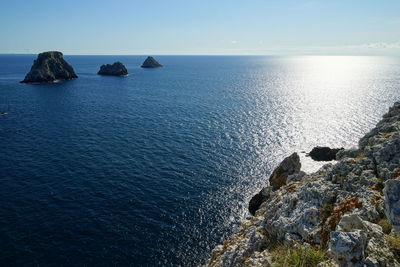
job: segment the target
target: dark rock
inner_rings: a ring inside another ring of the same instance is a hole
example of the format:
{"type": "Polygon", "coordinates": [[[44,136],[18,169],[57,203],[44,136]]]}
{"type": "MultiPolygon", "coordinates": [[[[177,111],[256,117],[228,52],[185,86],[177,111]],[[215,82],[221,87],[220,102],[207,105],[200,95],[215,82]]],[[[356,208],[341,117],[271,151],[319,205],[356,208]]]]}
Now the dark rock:
{"type": "Polygon", "coordinates": [[[293,154],[285,158],[273,172],[269,178],[269,181],[271,186],[274,191],[280,188],[281,186],[286,185],[288,176],[299,172],[301,168],[300,158],[299,157],[297,153],[293,153],[293,154]]]}
{"type": "Polygon", "coordinates": [[[100,75],[120,76],[124,76],[128,75],[128,72],[125,66],[120,62],[116,62],[111,65],[111,64],[102,65],[99,70],[98,73],[100,75]]]}
{"type": "Polygon", "coordinates": [[[331,161],[336,159],[336,154],[340,151],[344,149],[345,148],[340,148],[332,149],[328,147],[322,147],[316,146],[318,147],[314,147],[310,153],[307,155],[310,156],[313,160],[318,161],[331,161]]]}
{"type": "Polygon", "coordinates": [[[141,67],[144,68],[154,68],[161,67],[164,65],[159,64],[153,57],[149,56],[148,56],[146,60],[143,63],[141,67]]]}
{"type": "Polygon", "coordinates": [[[255,215],[255,212],[258,210],[262,203],[263,203],[268,200],[271,195],[272,191],[272,187],[270,186],[266,187],[264,187],[261,191],[252,197],[249,203],[249,208],[248,206],[249,212],[253,215],[255,215]]]}
{"type": "Polygon", "coordinates": [[[300,158],[297,153],[293,153],[293,154],[285,158],[273,172],[269,178],[270,186],[264,188],[257,194],[253,196],[249,203],[249,210],[252,215],[254,215],[261,205],[263,203],[271,196],[272,192],[280,188],[281,186],[286,185],[289,176],[291,177],[295,175],[299,175],[301,179],[305,174],[304,172],[300,172],[301,167],[300,158]]]}
{"type": "Polygon", "coordinates": [[[44,52],[39,54],[37,58],[34,62],[29,73],[25,77],[25,79],[20,83],[49,83],[60,80],[70,80],[78,77],[75,73],[71,65],[70,65],[65,61],[61,52],[55,51],[50,51],[48,52],[44,52]]]}

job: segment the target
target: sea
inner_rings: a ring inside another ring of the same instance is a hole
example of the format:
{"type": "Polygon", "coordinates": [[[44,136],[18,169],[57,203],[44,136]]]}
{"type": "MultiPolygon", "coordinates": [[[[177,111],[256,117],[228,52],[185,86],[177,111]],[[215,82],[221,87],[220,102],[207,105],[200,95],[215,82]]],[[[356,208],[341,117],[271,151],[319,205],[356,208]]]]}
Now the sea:
{"type": "Polygon", "coordinates": [[[206,263],[212,249],[229,237],[249,214],[247,209],[250,198],[268,183],[268,176],[284,158],[294,152],[300,153],[303,171],[314,172],[324,163],[313,161],[305,155],[315,146],[354,147],[359,139],[371,129],[394,102],[400,100],[400,57],[360,56],[154,56],[164,67],[156,69],[139,68],[147,56],[84,56],[66,55],[65,59],[72,65],[79,79],[51,84],[32,85],[19,83],[30,69],[36,55],[0,55],[0,164],[0,266],[198,266],[206,263]],[[124,63],[130,74],[126,77],[97,76],[100,65],[116,61],[124,63]]]}

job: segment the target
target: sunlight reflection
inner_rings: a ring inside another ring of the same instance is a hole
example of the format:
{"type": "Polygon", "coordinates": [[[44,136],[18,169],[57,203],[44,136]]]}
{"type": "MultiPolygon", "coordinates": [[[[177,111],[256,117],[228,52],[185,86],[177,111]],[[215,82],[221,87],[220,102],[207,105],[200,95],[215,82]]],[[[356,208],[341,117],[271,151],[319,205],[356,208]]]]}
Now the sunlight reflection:
{"type": "MultiPolygon", "coordinates": [[[[362,117],[369,110],[364,101],[379,101],[374,92],[374,98],[370,99],[378,84],[377,78],[382,71],[387,71],[385,58],[352,56],[302,56],[300,57],[280,58],[275,61],[279,66],[279,71],[271,71],[271,68],[265,68],[264,80],[260,81],[259,93],[263,94],[264,110],[274,110],[273,118],[269,115],[264,115],[264,125],[267,132],[276,139],[269,142],[278,142],[282,147],[282,155],[277,156],[281,158],[291,151],[309,151],[316,145],[339,147],[347,147],[356,145],[355,141],[362,135],[366,122],[355,122],[351,117],[362,117]],[[347,127],[353,127],[352,131],[360,132],[360,136],[347,136],[347,127]],[[274,98],[271,102],[271,92],[274,98]],[[343,121],[349,122],[344,126],[343,121]],[[270,92],[273,86],[274,91],[270,92]]],[[[303,169],[307,171],[313,171],[320,167],[321,163],[314,162],[302,156],[303,169]]],[[[271,59],[268,59],[269,63],[266,67],[271,65],[271,59]]]]}

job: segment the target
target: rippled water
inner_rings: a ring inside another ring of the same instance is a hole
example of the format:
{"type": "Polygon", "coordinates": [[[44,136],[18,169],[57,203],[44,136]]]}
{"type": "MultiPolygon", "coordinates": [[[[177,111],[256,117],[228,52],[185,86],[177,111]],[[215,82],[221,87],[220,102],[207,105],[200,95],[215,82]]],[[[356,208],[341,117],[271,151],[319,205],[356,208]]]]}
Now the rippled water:
{"type": "MultiPolygon", "coordinates": [[[[309,151],[313,146],[322,145],[350,147],[376,123],[393,102],[400,99],[400,58],[376,57],[255,57],[157,56],[165,68],[151,70],[138,68],[145,57],[139,56],[65,56],[77,72],[79,79],[51,85],[27,85],[18,83],[29,69],[35,56],[1,55],[0,60],[0,111],[9,113],[0,118],[0,263],[10,266],[34,265],[81,266],[143,266],[172,265],[193,266],[204,262],[215,245],[231,234],[232,230],[247,214],[247,203],[250,197],[264,185],[272,169],[286,156],[294,151],[309,151]],[[99,76],[95,74],[101,64],[118,61],[124,62],[131,75],[124,78],[99,76]]],[[[302,156],[303,168],[307,171],[315,170],[319,165],[302,156]]]]}

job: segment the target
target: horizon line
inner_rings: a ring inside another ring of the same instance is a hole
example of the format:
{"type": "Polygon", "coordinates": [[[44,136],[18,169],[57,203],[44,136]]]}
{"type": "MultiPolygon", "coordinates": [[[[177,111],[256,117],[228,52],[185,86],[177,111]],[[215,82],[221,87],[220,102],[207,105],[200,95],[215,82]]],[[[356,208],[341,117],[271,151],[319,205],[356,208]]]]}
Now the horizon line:
{"type": "MultiPolygon", "coordinates": [[[[378,56],[399,57],[399,54],[362,54],[340,53],[325,53],[327,54],[319,53],[309,53],[289,54],[291,53],[285,54],[89,54],[77,53],[79,54],[65,53],[60,51],[63,55],[70,56],[150,56],[148,55],[155,56],[279,56],[336,56],[378,56]]],[[[0,55],[37,55],[44,52],[53,51],[59,51],[57,50],[50,50],[37,53],[0,53],[0,55]]]]}

